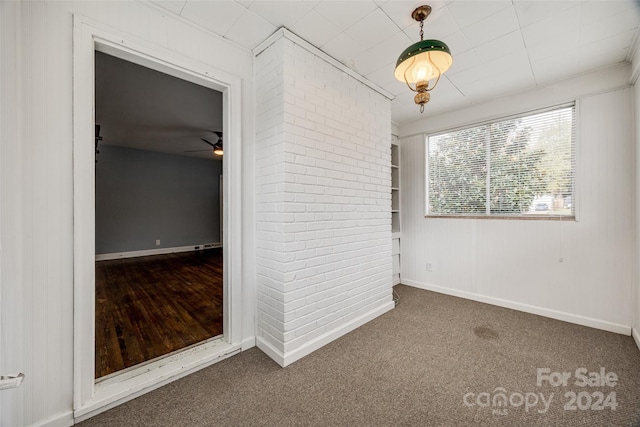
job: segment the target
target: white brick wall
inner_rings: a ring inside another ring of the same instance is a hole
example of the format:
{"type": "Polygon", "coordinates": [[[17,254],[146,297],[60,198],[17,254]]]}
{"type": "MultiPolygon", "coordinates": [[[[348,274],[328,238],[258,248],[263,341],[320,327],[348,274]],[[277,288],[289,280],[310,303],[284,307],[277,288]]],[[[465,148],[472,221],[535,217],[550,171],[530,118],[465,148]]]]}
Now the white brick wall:
{"type": "Polygon", "coordinates": [[[390,101],[383,96],[288,38],[281,37],[256,57],[257,149],[256,153],[257,223],[258,345],[284,366],[338,336],[391,307],[392,266],[391,261],[390,164],[390,101]]]}

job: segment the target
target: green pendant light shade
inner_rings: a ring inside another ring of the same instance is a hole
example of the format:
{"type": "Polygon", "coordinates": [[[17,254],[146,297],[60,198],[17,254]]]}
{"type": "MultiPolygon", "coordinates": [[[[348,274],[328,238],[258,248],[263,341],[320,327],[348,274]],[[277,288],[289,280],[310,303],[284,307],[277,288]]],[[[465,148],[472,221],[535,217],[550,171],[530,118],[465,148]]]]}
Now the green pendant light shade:
{"type": "Polygon", "coordinates": [[[437,40],[422,40],[413,44],[403,51],[397,60],[396,67],[394,74],[397,80],[409,83],[416,83],[420,81],[428,81],[436,78],[450,68],[453,60],[449,48],[444,42],[437,40]]]}
{"type": "Polygon", "coordinates": [[[413,100],[420,106],[420,111],[424,112],[424,106],[430,99],[430,91],[436,87],[442,74],[449,69],[453,61],[449,47],[444,42],[437,40],[423,40],[423,27],[424,21],[431,12],[431,7],[426,4],[415,9],[411,17],[420,23],[420,41],[411,45],[401,53],[396,63],[394,75],[397,80],[405,82],[410,89],[417,93],[413,100]],[[429,81],[435,79],[433,86],[429,88],[429,81]]]}

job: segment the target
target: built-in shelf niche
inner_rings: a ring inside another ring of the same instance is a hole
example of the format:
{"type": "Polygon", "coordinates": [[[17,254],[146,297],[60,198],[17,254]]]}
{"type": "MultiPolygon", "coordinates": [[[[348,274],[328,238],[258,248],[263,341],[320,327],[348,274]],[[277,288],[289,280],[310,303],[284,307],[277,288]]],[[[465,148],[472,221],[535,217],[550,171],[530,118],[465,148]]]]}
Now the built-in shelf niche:
{"type": "Polygon", "coordinates": [[[401,250],[400,233],[401,229],[400,218],[400,157],[400,147],[392,142],[391,147],[391,217],[392,239],[392,255],[393,285],[400,283],[400,264],[401,250]]]}

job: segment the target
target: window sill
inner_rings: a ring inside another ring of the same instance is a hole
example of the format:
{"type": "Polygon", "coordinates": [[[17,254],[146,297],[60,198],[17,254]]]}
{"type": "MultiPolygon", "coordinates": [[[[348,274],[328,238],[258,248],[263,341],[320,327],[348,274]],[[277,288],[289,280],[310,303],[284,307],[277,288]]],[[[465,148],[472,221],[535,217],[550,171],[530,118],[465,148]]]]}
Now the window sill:
{"type": "Polygon", "coordinates": [[[429,214],[424,217],[428,219],[434,218],[455,219],[476,219],[499,220],[523,220],[546,221],[571,221],[576,222],[575,215],[568,216],[548,215],[531,214],[529,215],[476,215],[458,214],[460,215],[453,214],[443,215],[429,214]]]}

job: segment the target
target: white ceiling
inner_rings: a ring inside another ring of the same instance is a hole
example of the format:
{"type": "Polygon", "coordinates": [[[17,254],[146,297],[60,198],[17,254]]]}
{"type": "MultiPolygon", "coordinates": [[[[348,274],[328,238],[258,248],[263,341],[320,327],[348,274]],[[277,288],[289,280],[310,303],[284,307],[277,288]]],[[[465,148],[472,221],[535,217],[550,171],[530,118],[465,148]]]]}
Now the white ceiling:
{"type": "Polygon", "coordinates": [[[428,0],[422,1],[376,0],[343,1],[335,0],[281,1],[259,0],[219,0],[213,1],[191,0],[166,1],[158,0],[153,3],[202,27],[249,49],[254,48],[282,25],[396,96],[392,103],[392,120],[401,123],[484,101],[488,98],[545,85],[578,74],[630,60],[631,47],[637,36],[640,19],[640,3],[633,0],[564,1],[536,0],[428,0]],[[419,26],[410,16],[414,8],[422,4],[429,4],[434,10],[423,26],[425,37],[444,41],[450,48],[453,56],[453,65],[433,91],[423,116],[413,102],[413,94],[405,85],[394,79],[393,72],[398,55],[411,44],[419,40],[419,26]]]}

